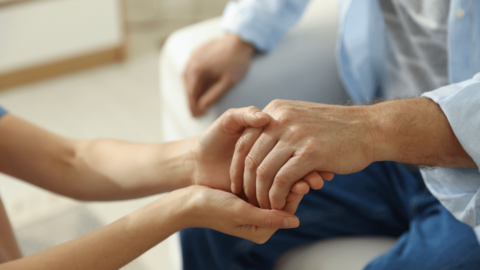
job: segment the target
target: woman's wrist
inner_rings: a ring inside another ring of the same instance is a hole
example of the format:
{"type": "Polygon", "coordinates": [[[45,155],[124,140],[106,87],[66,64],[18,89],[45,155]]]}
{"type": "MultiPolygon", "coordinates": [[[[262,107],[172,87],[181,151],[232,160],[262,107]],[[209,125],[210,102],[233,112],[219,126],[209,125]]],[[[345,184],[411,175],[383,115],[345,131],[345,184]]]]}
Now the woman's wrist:
{"type": "Polygon", "coordinates": [[[142,231],[145,232],[152,237],[156,238],[157,235],[162,237],[166,234],[171,234],[188,227],[188,219],[190,207],[188,203],[186,203],[187,199],[186,189],[182,188],[171,192],[159,199],[129,214],[126,218],[131,220],[131,224],[137,224],[142,231]],[[162,228],[162,232],[159,232],[158,228],[162,228]]]}
{"type": "Polygon", "coordinates": [[[195,226],[194,214],[198,212],[197,205],[194,201],[195,190],[195,186],[191,186],[183,188],[171,192],[158,201],[161,205],[157,206],[160,210],[164,208],[167,214],[171,217],[174,222],[174,228],[178,231],[186,228],[195,226]]]}
{"type": "Polygon", "coordinates": [[[187,139],[180,142],[181,152],[181,159],[182,159],[181,163],[183,168],[183,172],[182,179],[183,183],[182,188],[190,186],[195,184],[194,174],[195,170],[196,163],[195,162],[195,158],[194,149],[198,141],[198,137],[199,136],[187,139]]]}
{"type": "Polygon", "coordinates": [[[159,157],[154,167],[153,165],[154,172],[150,174],[154,177],[162,176],[166,181],[164,186],[168,186],[165,191],[170,191],[187,187],[193,184],[193,176],[195,164],[194,163],[194,157],[192,153],[192,149],[196,142],[195,138],[191,138],[185,140],[159,144],[156,151],[159,157]]]}

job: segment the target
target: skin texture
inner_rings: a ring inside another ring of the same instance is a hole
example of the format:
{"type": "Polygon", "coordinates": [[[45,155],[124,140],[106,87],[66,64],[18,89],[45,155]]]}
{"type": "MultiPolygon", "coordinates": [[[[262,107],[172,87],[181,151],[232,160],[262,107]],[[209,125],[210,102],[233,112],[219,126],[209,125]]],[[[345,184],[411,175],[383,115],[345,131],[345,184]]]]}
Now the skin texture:
{"type": "MultiPolygon", "coordinates": [[[[264,110],[271,118],[269,124],[261,129],[257,128],[250,128],[246,130],[239,141],[243,146],[237,148],[232,165],[232,180],[236,186],[243,186],[250,202],[257,201],[262,208],[282,209],[286,202],[291,186],[306,175],[312,177],[312,172],[330,172],[340,174],[348,174],[360,171],[373,162],[388,160],[423,166],[434,166],[472,168],[477,167],[457,140],[444,114],[437,104],[426,98],[409,99],[385,102],[369,106],[337,106],[306,102],[277,100],[270,103],[264,110]],[[240,174],[243,170],[243,180],[240,174]]],[[[313,189],[323,186],[321,177],[315,176],[316,180],[306,180],[313,189]]],[[[320,173],[324,179],[331,179],[332,175],[328,173],[320,173]]]]}
{"type": "Polygon", "coordinates": [[[298,219],[291,214],[284,211],[259,209],[254,207],[230,193],[201,186],[191,186],[173,192],[152,203],[105,227],[77,239],[24,258],[0,265],[0,269],[42,269],[57,270],[70,269],[74,270],[93,269],[111,270],[120,268],[146,251],[165,239],[173,233],[187,227],[206,227],[261,243],[265,242],[277,228],[294,227],[298,226],[298,219]]]}
{"type": "MultiPolygon", "coordinates": [[[[261,243],[265,242],[278,228],[293,228],[299,225],[298,219],[293,215],[302,197],[308,190],[308,184],[300,182],[292,188],[291,199],[282,210],[265,210],[254,207],[237,196],[227,192],[207,187],[230,189],[228,158],[227,152],[233,154],[236,142],[246,127],[261,127],[269,122],[270,118],[255,107],[229,110],[198,138],[162,144],[141,144],[109,139],[82,141],[63,137],[47,131],[11,114],[0,117],[0,171],[27,182],[65,196],[82,200],[116,200],[134,198],[175,190],[170,194],[114,223],[88,235],[28,257],[0,265],[0,269],[118,269],[161,241],[177,230],[188,227],[206,227],[261,243]]],[[[4,237],[0,243],[0,257],[7,261],[19,256],[4,237]]],[[[0,228],[7,228],[8,220],[4,219],[0,228]]]]}
{"type": "MultiPolygon", "coordinates": [[[[229,110],[223,115],[227,116],[219,119],[203,132],[201,137],[195,142],[196,139],[192,139],[191,145],[194,145],[191,152],[194,161],[193,184],[203,185],[226,191],[231,191],[231,182],[224,179],[229,179],[230,166],[235,149],[235,145],[245,129],[249,127],[255,127],[260,128],[267,124],[271,119],[257,108],[253,107],[249,107],[245,109],[249,114],[235,114],[235,110],[229,110]],[[236,118],[235,121],[225,121],[236,115],[242,118],[236,118]],[[222,133],[218,133],[217,130],[222,130],[222,133]]],[[[309,189],[308,183],[302,181],[297,181],[292,187],[290,197],[292,201],[297,199],[298,195],[302,195],[307,193],[309,189]]]]}
{"type": "Polygon", "coordinates": [[[219,100],[229,89],[243,78],[249,67],[255,50],[253,46],[243,41],[237,36],[233,34],[227,34],[220,38],[209,42],[200,46],[193,52],[188,61],[183,72],[183,76],[191,112],[194,117],[202,115],[206,109],[219,100]]]}

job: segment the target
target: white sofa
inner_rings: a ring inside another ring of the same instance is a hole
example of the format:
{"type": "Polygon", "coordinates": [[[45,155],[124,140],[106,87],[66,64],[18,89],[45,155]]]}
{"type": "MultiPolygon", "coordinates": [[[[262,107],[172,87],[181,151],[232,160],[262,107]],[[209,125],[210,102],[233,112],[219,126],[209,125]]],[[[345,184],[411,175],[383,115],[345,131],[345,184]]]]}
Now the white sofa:
{"type": "MultiPolygon", "coordinates": [[[[181,74],[184,67],[192,51],[201,44],[222,35],[220,17],[193,25],[177,31],[170,36],[163,49],[160,62],[160,94],[163,140],[167,141],[178,140],[198,135],[227,109],[234,107],[243,107],[252,105],[262,108],[274,99],[302,100],[325,103],[345,103],[348,98],[338,78],[335,59],[335,47],[337,19],[337,1],[313,0],[299,23],[287,33],[275,50],[269,54],[256,56],[246,77],[202,117],[194,119],[190,114],[181,74]]],[[[387,250],[396,243],[396,238],[358,237],[331,239],[296,248],[288,252],[277,261],[277,270],[301,270],[320,269],[324,270],[341,269],[361,269],[371,260],[387,250]]]]}

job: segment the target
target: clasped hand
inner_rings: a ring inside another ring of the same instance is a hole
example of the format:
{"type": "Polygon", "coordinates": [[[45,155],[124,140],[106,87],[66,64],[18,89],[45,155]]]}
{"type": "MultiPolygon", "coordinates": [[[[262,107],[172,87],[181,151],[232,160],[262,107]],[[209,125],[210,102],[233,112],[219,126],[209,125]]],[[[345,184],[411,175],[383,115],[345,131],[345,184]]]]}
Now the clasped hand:
{"type": "Polygon", "coordinates": [[[191,187],[179,194],[188,194],[180,197],[189,199],[181,201],[192,203],[184,203],[188,205],[201,207],[187,207],[191,222],[187,226],[192,226],[213,228],[228,234],[239,236],[260,243],[265,242],[278,228],[293,228],[298,226],[299,222],[294,214],[304,194],[308,192],[308,185],[303,181],[298,181],[289,189],[290,199],[282,208],[275,210],[260,209],[249,204],[242,199],[246,199],[245,195],[239,192],[239,197],[229,193],[231,187],[229,174],[236,143],[247,127],[260,128],[268,124],[270,118],[256,107],[236,109],[230,109],[219,118],[197,138],[189,139],[183,148],[189,148],[190,157],[182,167],[192,168],[191,187]],[[202,188],[198,186],[206,186],[210,188],[202,188]]]}
{"type": "Polygon", "coordinates": [[[288,202],[299,198],[296,194],[290,192],[293,186],[300,181],[308,184],[310,188],[319,189],[323,187],[323,180],[331,180],[335,174],[347,174],[360,171],[373,162],[374,144],[369,122],[369,111],[363,107],[335,106],[308,102],[275,100],[268,105],[263,111],[269,115],[270,121],[266,127],[251,127],[246,129],[238,141],[235,150],[230,171],[230,175],[232,182],[232,192],[236,194],[244,192],[250,203],[265,209],[283,209],[288,202]]]}
{"type": "Polygon", "coordinates": [[[218,228],[219,219],[204,219],[208,224],[202,225],[259,242],[264,242],[279,228],[298,226],[298,219],[293,216],[303,196],[310,188],[317,189],[322,188],[324,180],[331,180],[334,174],[348,174],[362,170],[374,160],[374,144],[371,126],[368,122],[371,117],[369,110],[364,107],[335,106],[296,101],[277,101],[270,102],[263,112],[254,107],[239,109],[232,109],[223,115],[198,137],[192,140],[191,161],[193,161],[192,184],[199,185],[234,193],[239,197],[220,191],[210,192],[202,191],[219,198],[213,201],[202,195],[201,205],[208,206],[202,201],[215,202],[209,207],[203,207],[209,213],[215,214],[219,210],[228,210],[234,217],[225,220],[235,220],[218,228]],[[259,206],[265,211],[273,211],[284,210],[277,212],[257,212],[262,209],[250,206],[259,206]],[[291,222],[282,223],[289,216],[291,222]],[[254,221],[245,217],[257,217],[254,221]],[[254,228],[246,230],[238,228],[254,228]]]}

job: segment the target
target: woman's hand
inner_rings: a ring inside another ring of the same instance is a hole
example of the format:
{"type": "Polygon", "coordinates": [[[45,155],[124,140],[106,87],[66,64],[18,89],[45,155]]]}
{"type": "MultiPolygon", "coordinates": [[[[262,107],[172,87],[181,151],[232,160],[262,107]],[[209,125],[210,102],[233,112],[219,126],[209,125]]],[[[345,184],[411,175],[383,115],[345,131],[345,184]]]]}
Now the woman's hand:
{"type": "MultiPolygon", "coordinates": [[[[251,106],[251,107],[236,109],[230,109],[221,116],[210,126],[202,133],[200,137],[191,139],[192,146],[191,155],[194,165],[192,184],[205,186],[226,191],[231,191],[230,170],[233,155],[235,151],[235,147],[244,130],[249,127],[255,127],[260,129],[269,123],[270,118],[258,108],[251,106]]],[[[298,181],[291,189],[293,201],[299,196],[306,194],[309,190],[308,184],[303,181],[298,181]]]]}
{"type": "Polygon", "coordinates": [[[258,108],[251,106],[251,107],[236,109],[230,109],[221,116],[202,133],[200,137],[194,138],[194,145],[191,151],[194,163],[193,184],[208,186],[212,188],[229,191],[231,186],[229,171],[236,143],[244,131],[246,127],[264,127],[269,121],[269,117],[258,108]]]}
{"type": "Polygon", "coordinates": [[[273,234],[277,229],[286,228],[294,228],[299,226],[299,221],[297,217],[293,215],[297,207],[303,196],[298,196],[296,200],[289,202],[285,210],[271,210],[261,209],[250,204],[235,195],[228,192],[217,190],[202,186],[195,185],[176,191],[168,195],[177,197],[171,200],[179,202],[183,205],[181,220],[182,227],[199,227],[210,228],[231,235],[247,239],[260,244],[266,242],[273,234]]]}

